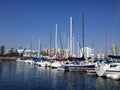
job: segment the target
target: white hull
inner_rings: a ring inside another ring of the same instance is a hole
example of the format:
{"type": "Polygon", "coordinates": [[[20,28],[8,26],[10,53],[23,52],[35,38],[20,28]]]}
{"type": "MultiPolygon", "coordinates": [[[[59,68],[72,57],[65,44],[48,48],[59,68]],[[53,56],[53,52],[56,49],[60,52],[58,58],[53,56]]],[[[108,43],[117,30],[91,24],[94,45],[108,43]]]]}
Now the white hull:
{"type": "Polygon", "coordinates": [[[86,70],[87,73],[96,73],[95,70],[96,69],[92,69],[90,70],[86,70]]]}
{"type": "Polygon", "coordinates": [[[120,75],[116,74],[112,75],[111,74],[111,79],[117,80],[120,79],[120,75]]]}
{"type": "Polygon", "coordinates": [[[78,64],[62,64],[62,65],[66,70],[73,71],[83,71],[83,68],[78,64]]]}
{"type": "Polygon", "coordinates": [[[61,67],[57,67],[57,70],[60,71],[65,71],[65,69],[61,67]]]}
{"type": "Polygon", "coordinates": [[[112,63],[108,64],[102,63],[101,64],[96,66],[95,70],[98,76],[103,76],[110,77],[110,75],[120,75],[120,63],[112,63]]]}
{"type": "Polygon", "coordinates": [[[34,61],[32,60],[26,60],[24,61],[25,63],[34,64],[34,61]]]}
{"type": "Polygon", "coordinates": [[[37,65],[42,67],[46,67],[50,66],[50,62],[46,61],[42,62],[36,62],[37,65]]]}
{"type": "Polygon", "coordinates": [[[34,64],[34,61],[31,59],[21,60],[19,57],[16,61],[20,62],[31,63],[29,64],[34,64]]]}
{"type": "Polygon", "coordinates": [[[101,68],[95,68],[95,71],[98,76],[104,76],[105,74],[105,70],[101,68]]]}
{"type": "Polygon", "coordinates": [[[69,71],[82,71],[91,70],[92,68],[92,71],[95,67],[95,64],[90,62],[84,62],[76,63],[72,62],[74,63],[70,62],[67,64],[63,64],[65,63],[61,64],[66,68],[69,68],[69,71]]]}
{"type": "Polygon", "coordinates": [[[55,62],[51,63],[50,67],[53,68],[61,67],[61,62],[57,61],[53,61],[55,62]]]}

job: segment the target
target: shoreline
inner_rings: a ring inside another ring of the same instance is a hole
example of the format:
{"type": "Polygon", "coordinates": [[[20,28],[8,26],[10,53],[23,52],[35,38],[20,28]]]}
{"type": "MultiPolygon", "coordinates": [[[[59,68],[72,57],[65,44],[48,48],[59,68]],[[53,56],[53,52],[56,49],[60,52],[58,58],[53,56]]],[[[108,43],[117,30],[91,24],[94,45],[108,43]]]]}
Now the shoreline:
{"type": "Polygon", "coordinates": [[[3,61],[14,61],[18,58],[16,57],[0,57],[0,60],[3,61]]]}

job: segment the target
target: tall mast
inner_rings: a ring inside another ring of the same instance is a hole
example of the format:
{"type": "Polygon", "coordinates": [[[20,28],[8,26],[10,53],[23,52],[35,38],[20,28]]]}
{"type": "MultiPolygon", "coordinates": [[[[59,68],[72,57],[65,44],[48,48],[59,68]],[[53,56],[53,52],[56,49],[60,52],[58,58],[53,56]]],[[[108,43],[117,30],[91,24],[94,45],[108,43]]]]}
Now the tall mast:
{"type": "Polygon", "coordinates": [[[105,58],[107,58],[107,33],[106,24],[105,27],[105,58]]]}
{"type": "Polygon", "coordinates": [[[39,42],[38,51],[38,56],[40,59],[41,54],[40,56],[41,50],[41,43],[39,38],[39,42]]]}
{"type": "MultiPolygon", "coordinates": [[[[70,40],[68,36],[68,47],[67,45],[68,49],[70,49],[70,40]]],[[[70,54],[70,53],[69,52],[69,54],[70,54]]]]}
{"type": "Polygon", "coordinates": [[[77,42],[77,57],[79,57],[80,48],[79,47],[79,42],[77,42]]]}
{"type": "Polygon", "coordinates": [[[84,57],[84,13],[82,11],[82,31],[83,35],[82,35],[83,47],[83,59],[84,57]]]}
{"type": "Polygon", "coordinates": [[[52,38],[52,34],[50,30],[50,58],[51,56],[51,45],[52,47],[51,43],[52,44],[51,42],[52,38]]]}
{"type": "Polygon", "coordinates": [[[57,32],[58,26],[56,22],[56,29],[55,40],[55,55],[57,55],[57,32]]]}
{"type": "Polygon", "coordinates": [[[70,17],[70,57],[72,54],[72,43],[73,45],[72,40],[72,17],[70,17]]]}
{"type": "Polygon", "coordinates": [[[33,37],[32,35],[31,46],[31,53],[33,50],[33,37]]]}
{"type": "Polygon", "coordinates": [[[61,53],[61,57],[63,57],[64,51],[63,52],[63,47],[61,37],[60,31],[58,29],[58,33],[60,37],[59,40],[60,38],[61,50],[62,50],[61,53]]]}
{"type": "Polygon", "coordinates": [[[32,35],[31,46],[31,50],[30,57],[34,56],[33,55],[33,37],[32,35]]]}
{"type": "Polygon", "coordinates": [[[73,46],[72,44],[73,48],[72,46],[72,52],[74,56],[75,51],[74,53],[74,36],[73,38],[73,44],[72,42],[73,46]]]}

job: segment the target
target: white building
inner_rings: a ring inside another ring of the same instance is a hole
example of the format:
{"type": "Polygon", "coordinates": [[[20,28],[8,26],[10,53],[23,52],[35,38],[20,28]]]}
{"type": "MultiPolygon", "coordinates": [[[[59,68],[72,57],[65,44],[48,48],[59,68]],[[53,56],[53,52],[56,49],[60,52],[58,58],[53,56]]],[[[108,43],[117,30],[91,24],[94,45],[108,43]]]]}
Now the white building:
{"type": "Polygon", "coordinates": [[[116,45],[114,43],[111,47],[111,49],[110,54],[115,56],[119,55],[119,47],[116,45]]]}
{"type": "Polygon", "coordinates": [[[98,59],[104,59],[105,58],[105,54],[103,53],[98,53],[97,56],[98,59]]]}
{"type": "MultiPolygon", "coordinates": [[[[93,50],[92,49],[88,47],[84,47],[84,57],[87,58],[93,56],[93,50]]],[[[82,57],[83,53],[83,48],[81,48],[80,51],[80,57],[82,57]]]]}

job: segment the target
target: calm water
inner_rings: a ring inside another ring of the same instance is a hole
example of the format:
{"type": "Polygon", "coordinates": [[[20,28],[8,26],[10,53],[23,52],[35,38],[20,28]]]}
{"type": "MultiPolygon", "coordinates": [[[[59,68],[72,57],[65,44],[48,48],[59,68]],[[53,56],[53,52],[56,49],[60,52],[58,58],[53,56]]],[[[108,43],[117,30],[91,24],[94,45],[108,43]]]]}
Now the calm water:
{"type": "Polygon", "coordinates": [[[35,65],[32,65],[27,63],[23,63],[11,61],[12,62],[4,62],[0,63],[0,90],[120,90],[120,81],[117,81],[109,79],[99,77],[95,76],[92,76],[85,73],[75,72],[66,72],[66,73],[62,71],[58,71],[55,69],[45,68],[39,67],[35,65]]]}

